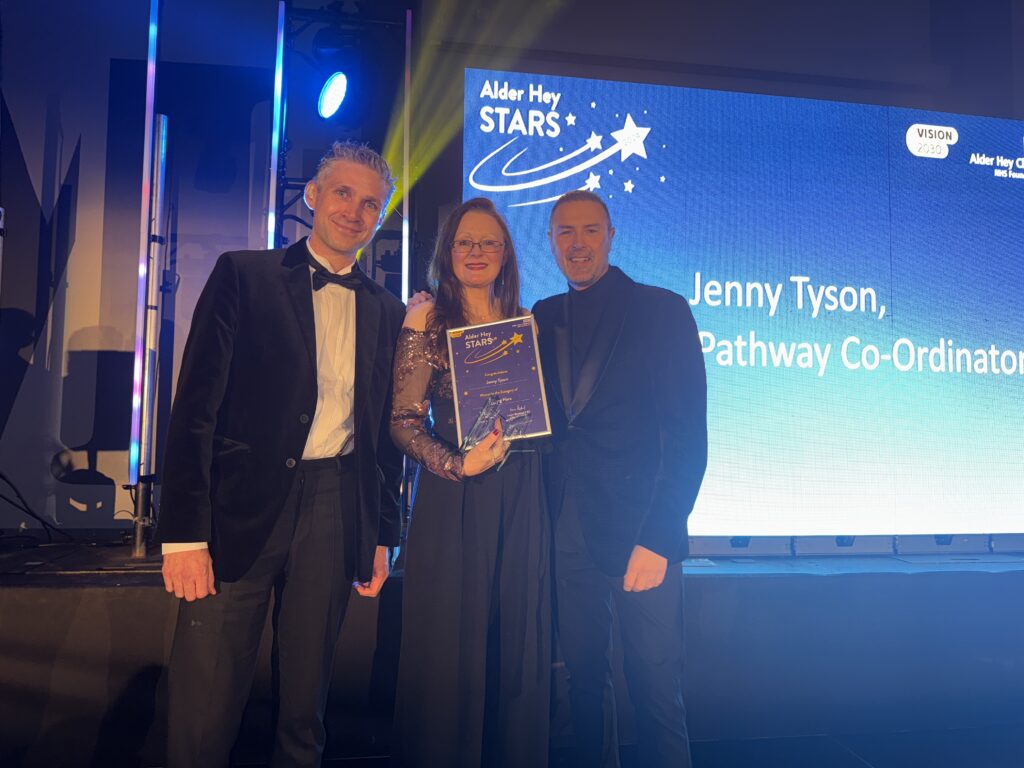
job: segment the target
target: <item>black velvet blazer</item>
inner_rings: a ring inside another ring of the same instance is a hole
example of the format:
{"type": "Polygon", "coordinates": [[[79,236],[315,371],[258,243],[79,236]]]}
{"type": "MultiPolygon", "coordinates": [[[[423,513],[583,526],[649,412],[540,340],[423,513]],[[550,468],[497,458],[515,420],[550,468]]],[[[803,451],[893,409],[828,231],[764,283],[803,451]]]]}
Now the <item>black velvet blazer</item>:
{"type": "Polygon", "coordinates": [[[567,293],[540,300],[533,309],[539,329],[539,342],[553,432],[552,445],[546,464],[550,509],[560,510],[564,493],[571,495],[577,505],[585,541],[598,567],[609,575],[623,575],[634,545],[641,545],[677,563],[688,551],[687,519],[697,496],[707,464],[706,374],[696,325],[686,299],[670,291],[637,283],[613,266],[604,278],[614,282],[614,298],[604,310],[584,360],[575,389],[571,389],[571,347],[567,293]]]}
{"type": "MultiPolygon", "coordinates": [[[[304,239],[286,250],[228,252],[219,258],[198,301],[188,337],[171,414],[164,457],[157,539],[162,542],[207,541],[210,546],[216,577],[230,582],[247,572],[267,540],[289,492],[308,435],[317,400],[315,330],[307,246],[304,239]]],[[[399,498],[402,460],[389,435],[392,360],[395,344],[404,316],[404,305],[357,269],[365,286],[356,292],[355,445],[358,479],[354,578],[369,580],[376,545],[397,545],[400,531],[399,498]]]]}

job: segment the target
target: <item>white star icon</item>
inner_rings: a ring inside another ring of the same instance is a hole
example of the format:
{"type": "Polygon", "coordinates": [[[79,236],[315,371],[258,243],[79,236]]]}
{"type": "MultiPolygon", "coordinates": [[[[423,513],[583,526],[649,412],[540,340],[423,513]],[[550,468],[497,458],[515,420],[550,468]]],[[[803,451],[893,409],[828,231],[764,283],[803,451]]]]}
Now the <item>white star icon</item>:
{"type": "Polygon", "coordinates": [[[624,191],[628,193],[632,193],[634,189],[634,184],[631,180],[624,182],[624,191]]]}
{"type": "Polygon", "coordinates": [[[664,183],[666,179],[667,178],[663,175],[659,177],[659,181],[663,183],[664,183]]]}
{"type": "Polygon", "coordinates": [[[596,108],[596,102],[592,101],[590,104],[590,106],[592,109],[596,108]]]}
{"type": "Polygon", "coordinates": [[[576,118],[575,114],[569,113],[566,117],[566,124],[569,126],[575,126],[576,118]]]}
{"type": "Polygon", "coordinates": [[[593,130],[586,142],[587,148],[593,151],[602,149],[602,145],[603,137],[598,135],[593,130]]]}
{"type": "Polygon", "coordinates": [[[618,142],[621,152],[620,159],[624,161],[633,155],[637,155],[647,159],[644,142],[651,129],[647,127],[638,127],[633,120],[631,114],[627,114],[624,126],[621,130],[611,132],[612,137],[618,142]]]}
{"type": "Polygon", "coordinates": [[[584,187],[588,191],[593,191],[600,188],[600,175],[592,172],[589,175],[584,187]]]}

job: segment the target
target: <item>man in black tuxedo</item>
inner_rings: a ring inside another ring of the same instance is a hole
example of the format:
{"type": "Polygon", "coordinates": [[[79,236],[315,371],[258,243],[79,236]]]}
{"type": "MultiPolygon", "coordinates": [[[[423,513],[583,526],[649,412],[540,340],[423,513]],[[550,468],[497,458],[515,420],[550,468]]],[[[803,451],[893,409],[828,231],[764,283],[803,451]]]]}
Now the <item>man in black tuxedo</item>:
{"type": "Polygon", "coordinates": [[[677,768],[691,765],[682,693],[683,621],[681,560],[687,555],[687,519],[697,496],[707,462],[706,378],[696,325],[685,299],[667,290],[636,283],[608,261],[615,232],[606,205],[592,192],[577,191],[561,196],[552,209],[549,236],[555,257],[570,286],[569,292],[542,300],[534,308],[553,428],[552,450],[547,459],[549,503],[554,519],[559,644],[569,672],[570,701],[579,766],[619,766],[610,657],[613,602],[619,617],[627,681],[635,708],[641,764],[677,768]]]}
{"type": "Polygon", "coordinates": [[[376,597],[389,573],[388,548],[398,543],[401,458],[388,433],[393,350],[404,316],[403,304],[362,273],[355,257],[376,233],[395,185],[386,162],[371,149],[335,142],[306,188],[304,198],[313,212],[312,234],[287,249],[225,253],[217,262],[197,304],[183,358],[167,439],[158,532],[163,547],[165,587],[181,599],[169,669],[169,765],[182,768],[226,765],[251,685],[260,638],[273,593],[275,717],[274,766],[319,766],[325,742],[323,720],[335,647],[354,580],[360,595],[376,597]]]}

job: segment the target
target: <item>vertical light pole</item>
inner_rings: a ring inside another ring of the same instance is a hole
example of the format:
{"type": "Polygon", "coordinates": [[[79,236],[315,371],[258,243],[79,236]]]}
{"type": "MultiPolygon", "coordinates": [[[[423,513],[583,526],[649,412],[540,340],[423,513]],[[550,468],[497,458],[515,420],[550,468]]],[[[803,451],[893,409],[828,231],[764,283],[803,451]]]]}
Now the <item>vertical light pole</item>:
{"type": "Polygon", "coordinates": [[[411,178],[410,157],[411,72],[412,24],[412,10],[407,8],[405,24],[404,106],[403,111],[403,154],[402,245],[402,259],[401,298],[403,302],[407,302],[410,295],[410,245],[409,241],[410,229],[410,182],[411,178]]]}
{"type": "Polygon", "coordinates": [[[278,4],[278,21],[275,66],[273,104],[273,121],[271,139],[271,148],[267,224],[267,248],[272,249],[278,246],[278,186],[280,174],[281,144],[284,134],[285,115],[284,111],[284,56],[286,13],[286,0],[281,0],[278,4]]]}
{"type": "MultiPolygon", "coordinates": [[[[155,390],[155,356],[149,341],[156,330],[148,327],[155,324],[155,313],[150,309],[154,278],[152,265],[154,253],[153,232],[153,217],[160,214],[153,209],[154,197],[163,198],[153,187],[155,162],[164,163],[162,157],[155,161],[154,147],[158,156],[163,154],[165,144],[157,144],[155,128],[155,94],[159,7],[159,0],[151,0],[148,33],[144,142],[138,271],[137,309],[132,400],[132,421],[129,454],[129,482],[135,490],[133,558],[145,557],[146,528],[152,523],[150,501],[152,481],[142,479],[152,473],[152,409],[149,405],[155,390]]],[[[166,118],[161,123],[166,131],[166,118]]]]}

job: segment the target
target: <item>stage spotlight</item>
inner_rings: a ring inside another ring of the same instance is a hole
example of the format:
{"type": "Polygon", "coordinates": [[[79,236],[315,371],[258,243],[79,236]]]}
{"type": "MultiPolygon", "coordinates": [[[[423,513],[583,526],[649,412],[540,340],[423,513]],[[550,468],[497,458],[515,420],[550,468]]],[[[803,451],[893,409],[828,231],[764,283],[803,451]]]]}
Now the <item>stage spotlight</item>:
{"type": "Polygon", "coordinates": [[[326,81],[320,93],[318,101],[318,111],[320,116],[325,119],[332,117],[339,109],[345,98],[348,87],[348,79],[344,72],[335,72],[326,81]]]}

